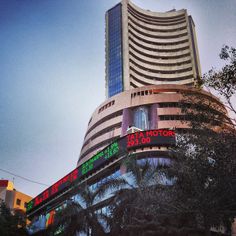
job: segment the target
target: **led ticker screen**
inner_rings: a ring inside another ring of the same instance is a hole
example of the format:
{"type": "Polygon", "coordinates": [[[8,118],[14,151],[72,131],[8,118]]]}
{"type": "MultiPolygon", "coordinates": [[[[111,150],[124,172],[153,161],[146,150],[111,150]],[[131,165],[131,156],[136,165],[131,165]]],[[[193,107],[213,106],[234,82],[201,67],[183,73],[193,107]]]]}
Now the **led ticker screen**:
{"type": "Polygon", "coordinates": [[[118,154],[119,150],[120,150],[118,142],[116,141],[100,152],[94,156],[84,163],[83,163],[81,168],[82,170],[82,175],[83,175],[94,169],[99,166],[103,163],[108,159],[117,154],[118,154]]]}
{"type": "Polygon", "coordinates": [[[78,177],[78,168],[75,169],[64,177],[58,181],[35,198],[30,201],[27,205],[27,212],[31,210],[35,207],[39,206],[39,205],[47,200],[51,197],[55,195],[65,189],[73,183],[78,177]]]}
{"type": "Polygon", "coordinates": [[[151,130],[138,132],[127,135],[127,149],[139,147],[157,145],[173,145],[175,142],[175,132],[171,130],[165,130],[162,129],[158,130],[151,130]]]}
{"type": "Polygon", "coordinates": [[[109,159],[115,155],[117,155],[120,149],[118,142],[119,141],[115,141],[104,149],[92,157],[87,161],[80,166],[75,169],[67,175],[58,181],[35,198],[30,201],[27,205],[27,212],[28,212],[44,203],[52,197],[61,192],[65,190],[72,185],[72,183],[79,179],[86,174],[91,172],[92,171],[93,171],[104,164],[109,159]]]}
{"type": "Polygon", "coordinates": [[[151,130],[132,133],[120,138],[93,156],[88,160],[58,181],[29,202],[27,205],[27,213],[28,213],[37,208],[44,203],[45,203],[63,191],[64,191],[70,187],[77,181],[88,174],[91,174],[95,170],[104,166],[108,162],[123,152],[128,150],[146,146],[169,145],[175,145],[175,132],[170,130],[158,129],[160,130],[151,130]]]}

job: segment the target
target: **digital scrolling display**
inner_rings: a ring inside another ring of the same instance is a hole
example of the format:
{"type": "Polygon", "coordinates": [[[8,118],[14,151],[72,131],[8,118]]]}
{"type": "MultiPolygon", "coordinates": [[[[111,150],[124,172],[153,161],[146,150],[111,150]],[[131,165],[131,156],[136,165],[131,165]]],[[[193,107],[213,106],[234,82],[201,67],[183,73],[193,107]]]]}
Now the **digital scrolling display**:
{"type": "Polygon", "coordinates": [[[165,145],[175,145],[175,132],[171,130],[160,129],[158,130],[151,130],[143,131],[132,133],[120,138],[106,147],[102,150],[93,156],[88,160],[65,176],[43,192],[33,199],[27,204],[27,213],[28,213],[37,208],[48,201],[54,197],[58,194],[64,191],[70,187],[76,182],[87,175],[92,173],[97,169],[103,167],[107,163],[122,153],[122,151],[128,151],[132,149],[141,148],[146,146],[165,145]]]}
{"type": "Polygon", "coordinates": [[[87,161],[80,166],[75,169],[64,177],[58,181],[39,195],[30,201],[27,205],[27,213],[41,205],[41,204],[46,202],[59,193],[66,190],[68,188],[76,181],[80,179],[82,177],[101,166],[106,162],[112,157],[118,154],[120,148],[117,140],[104,149],[92,157],[87,161]]]}
{"type": "Polygon", "coordinates": [[[141,146],[150,146],[158,144],[167,145],[169,144],[170,145],[175,143],[175,132],[171,130],[165,130],[162,129],[158,130],[152,130],[137,132],[127,135],[127,149],[128,149],[141,146]]]}

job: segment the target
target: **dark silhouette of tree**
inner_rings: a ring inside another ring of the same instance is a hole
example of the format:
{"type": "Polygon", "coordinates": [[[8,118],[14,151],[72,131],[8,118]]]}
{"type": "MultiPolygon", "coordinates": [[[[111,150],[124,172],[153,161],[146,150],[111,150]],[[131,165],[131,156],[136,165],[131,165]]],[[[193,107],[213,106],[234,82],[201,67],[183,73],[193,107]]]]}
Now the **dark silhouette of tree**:
{"type": "Polygon", "coordinates": [[[26,224],[26,217],[23,211],[17,210],[16,211],[12,213],[9,208],[8,208],[4,202],[1,202],[0,205],[0,235],[3,236],[24,236],[28,235],[25,228],[26,224]]]}
{"type": "MultiPolygon", "coordinates": [[[[236,206],[235,202],[236,192],[236,139],[235,120],[229,118],[225,109],[220,105],[220,101],[214,99],[210,99],[209,96],[196,93],[194,94],[186,93],[180,105],[182,109],[182,113],[188,118],[187,121],[190,129],[184,133],[179,134],[176,147],[172,150],[171,155],[173,160],[168,168],[162,171],[169,176],[175,179],[175,182],[169,190],[169,196],[173,196],[166,207],[167,212],[171,212],[175,211],[180,217],[184,214],[188,214],[190,221],[194,223],[192,226],[201,231],[206,235],[211,235],[212,228],[216,229],[222,227],[229,233],[231,228],[231,224],[236,214],[236,206]]],[[[227,108],[236,114],[234,105],[232,101],[236,91],[236,49],[232,47],[224,46],[221,51],[220,57],[228,63],[219,72],[213,69],[203,76],[203,84],[209,88],[213,89],[221,96],[222,96],[227,104],[227,108]]]]}
{"type": "Polygon", "coordinates": [[[127,182],[119,179],[113,179],[111,178],[98,185],[96,189],[92,191],[89,186],[85,184],[80,186],[78,190],[77,200],[72,200],[68,201],[66,205],[60,212],[55,215],[55,222],[53,228],[48,231],[54,232],[61,229],[62,233],[59,235],[73,236],[77,233],[83,233],[87,235],[95,236],[101,236],[106,235],[107,227],[107,222],[108,216],[99,210],[103,205],[96,205],[102,201],[106,194],[110,194],[115,189],[119,188],[127,182]]]}
{"type": "MultiPolygon", "coordinates": [[[[226,45],[221,49],[220,58],[226,62],[226,64],[222,69],[218,70],[214,69],[214,68],[209,71],[208,73],[204,74],[202,82],[207,87],[214,90],[222,99],[225,103],[226,107],[235,115],[236,115],[236,109],[235,102],[231,99],[235,98],[236,88],[236,50],[234,47],[230,47],[226,45]]],[[[234,123],[235,125],[235,118],[233,118],[234,123]]]]}
{"type": "Polygon", "coordinates": [[[164,185],[166,178],[160,170],[162,168],[167,168],[164,166],[161,167],[149,161],[137,161],[134,154],[132,157],[125,161],[127,167],[128,176],[128,187],[117,191],[114,200],[113,205],[111,205],[111,220],[110,235],[144,236],[149,235],[187,235],[187,233],[192,232],[192,228],[186,226],[188,221],[187,217],[183,217],[176,220],[176,212],[166,211],[166,208],[170,203],[173,207],[172,200],[169,195],[169,191],[170,185],[164,185]]]}
{"type": "Polygon", "coordinates": [[[211,130],[199,130],[193,133],[185,134],[179,137],[176,148],[172,152],[174,160],[168,169],[165,170],[171,178],[175,177],[175,183],[169,191],[172,196],[171,203],[167,209],[169,211],[174,210],[180,215],[187,213],[192,219],[195,224],[196,229],[204,230],[206,235],[210,235],[210,229],[213,227],[219,228],[221,225],[230,230],[231,223],[236,213],[236,205],[235,201],[236,193],[236,180],[235,176],[236,172],[236,137],[235,133],[215,132],[211,130]]]}

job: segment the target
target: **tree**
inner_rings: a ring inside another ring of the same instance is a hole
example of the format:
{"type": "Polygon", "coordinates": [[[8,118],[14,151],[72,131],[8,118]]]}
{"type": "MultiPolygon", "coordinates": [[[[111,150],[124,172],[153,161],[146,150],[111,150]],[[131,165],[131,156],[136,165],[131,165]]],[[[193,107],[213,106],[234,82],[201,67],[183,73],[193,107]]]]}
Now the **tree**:
{"type": "MultiPolygon", "coordinates": [[[[174,196],[171,203],[167,209],[170,211],[175,208],[179,214],[188,213],[195,225],[196,228],[204,231],[206,235],[210,235],[211,227],[216,227],[223,226],[230,231],[231,223],[236,215],[236,205],[234,200],[236,196],[236,142],[235,119],[230,119],[227,115],[226,111],[219,101],[212,99],[201,91],[194,93],[186,93],[181,103],[182,112],[185,116],[189,126],[188,132],[178,135],[178,141],[176,146],[172,151],[173,161],[170,166],[164,173],[177,180],[169,192],[174,196]]],[[[227,104],[227,108],[236,115],[236,111],[232,101],[236,91],[236,48],[225,46],[221,49],[220,58],[229,62],[221,70],[217,71],[213,69],[203,76],[203,84],[209,88],[214,89],[217,94],[223,97],[227,104]]]]}
{"type": "MultiPolygon", "coordinates": [[[[183,133],[179,133],[176,147],[172,149],[171,154],[173,160],[168,168],[161,171],[176,181],[171,188],[166,189],[168,198],[166,205],[166,213],[172,214],[175,211],[177,219],[187,215],[189,219],[188,224],[197,231],[210,235],[213,228],[218,228],[223,225],[229,233],[231,227],[231,223],[236,215],[236,206],[235,202],[236,192],[236,142],[235,119],[229,119],[226,111],[219,101],[212,98],[201,90],[194,93],[185,93],[181,102],[182,113],[185,117],[185,123],[186,121],[190,128],[183,133]]],[[[231,110],[236,115],[235,108],[232,100],[236,91],[236,49],[231,47],[226,46],[221,49],[220,57],[228,62],[221,70],[217,71],[213,69],[203,76],[203,84],[209,88],[214,89],[217,94],[223,97],[227,104],[227,108],[231,110]]]]}
{"type": "MultiPolygon", "coordinates": [[[[221,96],[226,103],[226,107],[235,115],[236,115],[236,108],[234,103],[236,103],[231,99],[235,98],[236,88],[236,50],[234,47],[230,47],[226,45],[221,49],[220,58],[223,60],[227,62],[227,63],[221,70],[211,69],[208,73],[204,74],[202,83],[207,87],[214,90],[217,94],[221,96]]],[[[234,123],[235,125],[235,118],[233,118],[234,123]]]]}
{"type": "Polygon", "coordinates": [[[140,203],[142,200],[143,196],[142,192],[148,187],[153,176],[153,171],[150,166],[147,162],[143,165],[139,165],[136,161],[133,156],[130,160],[130,158],[126,159],[124,164],[122,164],[126,166],[128,173],[127,187],[119,190],[115,193],[115,197],[113,203],[111,207],[111,221],[110,223],[111,235],[133,235],[133,233],[138,231],[144,224],[139,225],[141,223],[137,221],[144,216],[144,207],[140,207],[140,203]]]}
{"type": "Polygon", "coordinates": [[[229,133],[218,133],[208,130],[208,132],[200,130],[197,132],[180,136],[176,148],[171,152],[174,160],[168,169],[166,169],[168,175],[177,179],[171,189],[172,199],[172,203],[169,208],[171,210],[173,205],[175,209],[178,209],[180,215],[184,213],[189,213],[195,223],[195,228],[204,230],[206,235],[210,235],[210,229],[213,227],[223,226],[229,230],[229,228],[233,219],[236,214],[236,205],[235,201],[236,193],[236,180],[235,176],[236,172],[236,159],[235,155],[236,151],[236,138],[235,134],[229,133]]]}
{"type": "Polygon", "coordinates": [[[108,216],[100,211],[98,210],[103,207],[100,202],[107,194],[111,193],[111,191],[120,187],[126,183],[122,180],[110,178],[103,182],[97,185],[96,189],[92,190],[87,184],[82,185],[78,189],[78,194],[76,200],[72,200],[68,201],[65,207],[55,215],[55,222],[53,228],[49,231],[58,231],[58,229],[62,229],[62,234],[60,235],[73,236],[77,233],[83,233],[88,235],[101,236],[106,235],[107,227],[107,222],[108,216]],[[97,206],[98,201],[101,205],[97,206]]]}
{"type": "MultiPolygon", "coordinates": [[[[166,206],[170,200],[167,189],[171,187],[164,184],[165,177],[160,171],[160,166],[156,165],[148,160],[146,161],[137,161],[134,154],[124,162],[127,167],[128,175],[127,183],[128,181],[128,187],[117,191],[114,200],[113,205],[111,205],[111,230],[110,235],[122,235],[131,236],[156,235],[154,236],[163,235],[185,235],[187,227],[183,228],[183,221],[175,221],[176,213],[169,214],[166,210],[166,206]]],[[[161,167],[165,168],[165,166],[161,167]]]]}
{"type": "Polygon", "coordinates": [[[26,224],[26,217],[23,211],[15,211],[13,215],[10,210],[3,201],[0,204],[0,235],[3,236],[24,236],[28,235],[25,228],[26,224]]]}

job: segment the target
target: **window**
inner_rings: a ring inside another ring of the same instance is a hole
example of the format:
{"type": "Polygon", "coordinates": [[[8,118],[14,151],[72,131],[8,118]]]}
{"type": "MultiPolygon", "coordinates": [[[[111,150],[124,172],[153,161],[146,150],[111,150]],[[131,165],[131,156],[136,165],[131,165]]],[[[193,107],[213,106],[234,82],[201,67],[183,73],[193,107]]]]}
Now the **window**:
{"type": "Polygon", "coordinates": [[[149,128],[149,124],[148,109],[145,107],[138,107],[134,112],[134,126],[143,130],[148,130],[149,128]]]}
{"type": "Polygon", "coordinates": [[[24,203],[24,208],[27,208],[27,202],[24,203]]]}
{"type": "Polygon", "coordinates": [[[16,200],[16,205],[20,206],[21,204],[21,200],[19,199],[16,200]]]}
{"type": "Polygon", "coordinates": [[[107,50],[108,54],[107,56],[107,60],[108,84],[108,96],[110,97],[114,95],[123,91],[123,76],[122,47],[122,39],[121,8],[121,4],[118,4],[117,6],[108,11],[108,43],[107,50]]]}
{"type": "Polygon", "coordinates": [[[99,109],[98,114],[102,112],[102,111],[115,104],[115,101],[114,100],[106,104],[99,109]]]}

